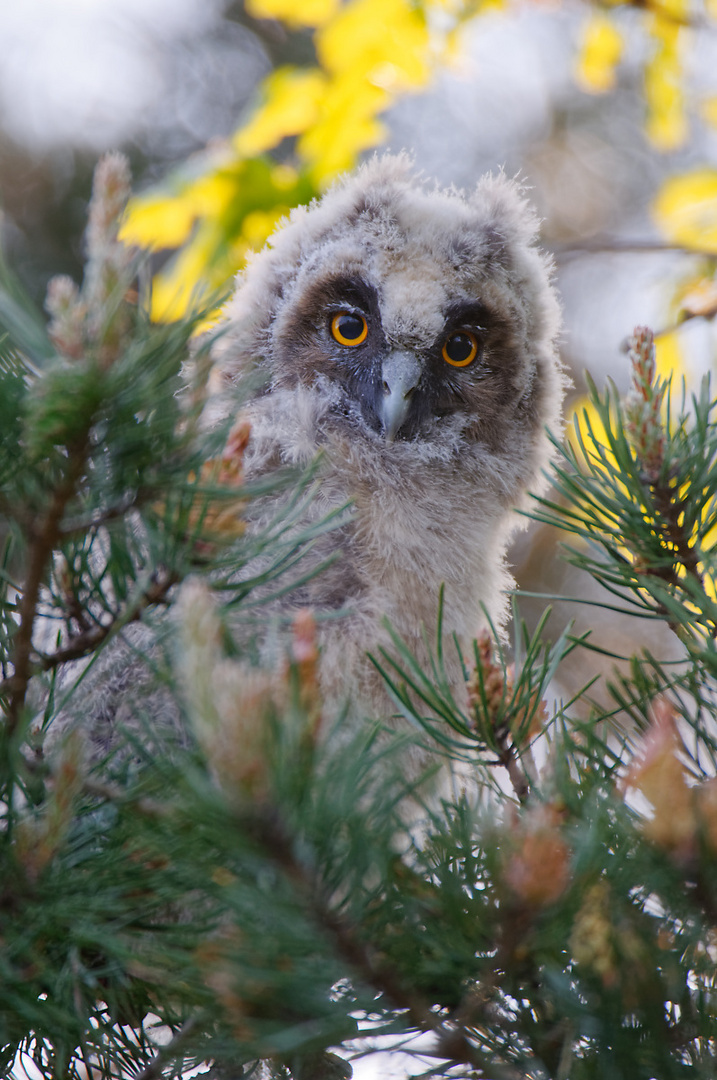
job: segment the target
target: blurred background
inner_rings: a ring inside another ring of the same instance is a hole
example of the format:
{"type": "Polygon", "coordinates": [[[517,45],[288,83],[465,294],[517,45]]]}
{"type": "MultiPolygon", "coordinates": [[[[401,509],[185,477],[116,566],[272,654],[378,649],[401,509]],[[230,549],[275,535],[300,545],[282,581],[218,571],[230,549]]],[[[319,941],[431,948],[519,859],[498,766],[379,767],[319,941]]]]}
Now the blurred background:
{"type": "Polygon", "coordinates": [[[259,81],[273,64],[270,45],[244,23],[241,8],[216,0],[29,0],[17,4],[4,0],[0,5],[0,34],[4,60],[0,74],[0,203],[5,214],[4,236],[7,258],[40,303],[49,277],[59,272],[81,275],[83,233],[93,167],[102,151],[122,148],[130,157],[138,186],[146,186],[214,138],[226,136],[236,125],[259,81]]]}
{"type": "MultiPolygon", "coordinates": [[[[552,0],[516,3],[411,5],[411,19],[420,15],[434,59],[419,77],[396,78],[394,65],[377,56],[364,88],[387,94],[377,127],[353,146],[354,158],[377,145],[409,149],[426,174],[463,187],[496,167],[523,177],[543,219],[543,243],[554,252],[566,323],[561,348],[575,385],[567,416],[583,394],[585,367],[601,385],[607,375],[626,388],[628,375],[623,342],[638,323],[666,332],[662,361],[692,382],[715,362],[714,261],[717,245],[686,244],[661,227],[653,203],[671,176],[712,176],[717,166],[717,13],[679,0],[651,5],[609,5],[604,9],[552,0]],[[708,299],[689,309],[684,298],[697,287],[708,299]]],[[[123,149],[131,160],[137,193],[162,191],[157,207],[189,190],[198,177],[215,176],[240,146],[234,134],[249,126],[258,109],[272,107],[271,72],[321,68],[334,78],[342,62],[383,40],[388,7],[362,0],[368,45],[353,33],[331,43],[332,19],[360,2],[237,3],[214,0],[3,0],[0,4],[0,199],[4,254],[40,306],[50,277],[61,272],[81,277],[85,215],[94,164],[103,150],[123,149]]],[[[556,539],[546,528],[533,526],[516,541],[511,557],[520,586],[528,592],[590,599],[596,587],[573,571],[556,550],[556,539]]],[[[646,640],[643,623],[611,616],[607,627],[594,608],[558,603],[553,617],[556,634],[570,617],[617,653],[629,653],[646,640]]],[[[299,142],[299,166],[287,183],[294,193],[319,191],[332,177],[299,142]]],[[[280,123],[275,138],[254,143],[277,164],[295,163],[300,121],[280,123]]],[[[193,241],[202,225],[198,211],[175,244],[163,239],[159,223],[155,247],[161,251],[193,241]]],[[[566,672],[560,691],[567,695],[586,679],[583,655],[580,671],[566,672]]],[[[524,597],[520,610],[533,623],[546,601],[524,597]]],[[[252,237],[246,227],[243,245],[227,245],[233,258],[220,263],[232,270],[252,237]]],[[[669,635],[650,632],[650,647],[669,654],[669,635]]],[[[717,192],[707,206],[707,227],[713,229],[717,192]]],[[[299,97],[287,95],[281,108],[298,107],[299,97]]]]}

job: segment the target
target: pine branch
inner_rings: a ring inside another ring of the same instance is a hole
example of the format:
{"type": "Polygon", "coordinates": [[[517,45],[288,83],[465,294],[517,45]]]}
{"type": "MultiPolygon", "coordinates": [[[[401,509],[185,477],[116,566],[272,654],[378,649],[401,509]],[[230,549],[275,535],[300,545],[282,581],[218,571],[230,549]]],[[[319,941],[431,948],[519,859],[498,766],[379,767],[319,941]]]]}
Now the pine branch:
{"type": "Polygon", "coordinates": [[[505,768],[519,802],[526,803],[530,794],[530,786],[529,779],[516,754],[515,748],[510,739],[507,730],[496,735],[496,740],[500,750],[498,758],[498,763],[505,768]]]}
{"type": "MultiPolygon", "coordinates": [[[[655,500],[655,504],[664,524],[663,533],[668,544],[673,549],[678,563],[683,566],[703,595],[705,594],[705,583],[703,574],[699,570],[700,562],[699,555],[686,533],[681,520],[684,510],[682,500],[676,500],[674,489],[658,481],[651,485],[655,500]]],[[[663,579],[669,584],[677,588],[681,587],[681,579],[672,566],[671,568],[650,568],[648,572],[663,579]]],[[[717,623],[712,630],[712,636],[717,635],[717,623]]],[[[673,631],[679,632],[678,627],[672,624],[673,631]]]]}
{"type": "Polygon", "coordinates": [[[48,512],[41,524],[34,529],[30,538],[26,576],[19,604],[19,626],[13,644],[13,674],[0,684],[0,693],[10,692],[6,715],[6,724],[9,735],[14,732],[25,700],[30,679],[33,673],[31,660],[33,632],[37,615],[37,606],[47,564],[61,534],[61,523],[66,507],[74,495],[85,465],[88,428],[76,448],[69,449],[66,470],[62,481],[55,490],[48,512]]]}
{"type": "Polygon", "coordinates": [[[499,1080],[523,1080],[526,1074],[488,1060],[471,1043],[468,1029],[463,1025],[444,1022],[427,1001],[415,992],[393,967],[382,961],[366,943],[359,932],[337,913],[329,901],[323,896],[321,885],[303,863],[296,858],[291,841],[276,818],[262,816],[254,819],[249,827],[264,848],[271,853],[308,901],[318,926],[328,930],[341,956],[362,980],[380,992],[393,1007],[405,1013],[417,1030],[436,1037],[436,1056],[449,1060],[453,1063],[467,1065],[499,1080]]]}
{"type": "Polygon", "coordinates": [[[689,412],[684,405],[675,418],[668,384],[656,378],[653,338],[651,332],[638,327],[631,343],[632,390],[623,404],[612,388],[602,397],[590,382],[590,405],[579,422],[576,417],[573,444],[559,449],[564,461],[555,468],[556,484],[565,502],[538,498],[541,509],[531,515],[603,550],[605,558],[595,557],[587,548],[568,547],[569,560],[595,577],[604,587],[633,604],[634,613],[663,617],[687,647],[717,632],[717,604],[707,588],[705,573],[710,564],[702,538],[709,535],[717,492],[717,471],[715,467],[715,404],[709,397],[709,381],[705,381],[689,412]]]}

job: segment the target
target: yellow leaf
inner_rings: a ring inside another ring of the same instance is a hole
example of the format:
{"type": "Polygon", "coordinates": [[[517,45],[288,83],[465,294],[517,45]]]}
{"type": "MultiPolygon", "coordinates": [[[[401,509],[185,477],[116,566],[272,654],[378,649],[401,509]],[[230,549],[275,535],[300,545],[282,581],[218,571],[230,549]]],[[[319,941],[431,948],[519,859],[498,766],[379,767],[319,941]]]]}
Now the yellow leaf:
{"type": "MultiPolygon", "coordinates": [[[[587,396],[583,396],[574,403],[566,430],[566,434],[578,461],[578,466],[581,470],[589,465],[616,482],[626,494],[628,489],[620,479],[620,472],[617,460],[610,447],[610,438],[603,422],[593,402],[587,396]]],[[[596,510],[591,516],[594,520],[596,516],[607,530],[614,529],[617,523],[613,514],[596,510]]],[[[622,544],[617,544],[618,548],[626,559],[632,561],[632,553],[622,544]]],[[[610,421],[612,427],[616,422],[616,417],[611,414],[610,421]]]]}
{"type": "Polygon", "coordinates": [[[622,55],[624,44],[622,36],[610,18],[596,12],[589,17],[583,29],[581,49],[577,60],[576,77],[579,84],[587,92],[604,93],[612,89],[616,82],[616,68],[622,55]]]}
{"type": "Polygon", "coordinates": [[[646,130],[648,137],[658,149],[668,151],[679,147],[686,140],[688,129],[682,86],[682,67],[679,54],[680,28],[674,21],[656,15],[652,22],[651,33],[655,40],[655,53],[645,67],[644,76],[645,99],[647,107],[646,130]]]}
{"type": "Polygon", "coordinates": [[[245,0],[245,10],[251,17],[259,19],[274,19],[282,21],[290,27],[321,26],[333,17],[339,5],[339,0],[245,0]]]}
{"type": "Polygon", "coordinates": [[[141,196],[131,200],[118,237],[125,243],[138,246],[149,250],[163,247],[172,248],[180,246],[188,237],[196,219],[196,212],[191,201],[181,197],[141,196]]]}
{"type": "MultiPolygon", "coordinates": [[[[655,350],[656,372],[661,379],[666,380],[672,377],[677,380],[685,373],[685,369],[678,331],[672,331],[655,336],[655,350]]],[[[672,385],[679,385],[674,381],[672,385]]]]}
{"type": "MultiPolygon", "coordinates": [[[[589,462],[620,483],[617,460],[610,446],[611,441],[610,436],[596,407],[586,394],[574,402],[566,430],[566,434],[579,461],[589,462]]],[[[610,425],[613,429],[618,421],[611,408],[610,425]]]]}
{"type": "Polygon", "coordinates": [[[189,244],[179,252],[163,270],[153,278],[150,316],[154,322],[167,322],[184,317],[193,307],[198,307],[210,288],[205,271],[216,246],[215,228],[205,228],[198,229],[197,234],[189,244]]]}
{"type": "Polygon", "coordinates": [[[290,207],[277,205],[270,211],[255,210],[245,216],[242,223],[242,237],[246,242],[247,248],[255,250],[263,246],[273,231],[278,221],[289,213],[290,207]]]}
{"type": "Polygon", "coordinates": [[[673,24],[681,22],[687,22],[690,17],[690,0],[650,0],[649,7],[658,14],[664,14],[669,22],[673,24]]]}
{"type": "Polygon", "coordinates": [[[717,95],[706,98],[702,103],[700,111],[706,122],[712,126],[717,127],[717,95]]]}
{"type": "Polygon", "coordinates": [[[659,229],[668,240],[695,250],[717,253],[717,169],[704,168],[670,178],[665,182],[653,203],[652,212],[659,229]]]}
{"type": "Polygon", "coordinates": [[[298,180],[299,175],[296,169],[285,163],[273,165],[271,172],[271,179],[274,186],[280,190],[285,190],[294,187],[298,180]]]}
{"type": "Polygon", "coordinates": [[[195,206],[198,216],[212,215],[216,216],[234,197],[236,190],[236,177],[231,170],[224,170],[220,167],[201,176],[192,185],[188,192],[195,206]]]}
{"type": "Polygon", "coordinates": [[[364,79],[349,73],[333,80],[327,94],[321,119],[302,136],[298,144],[298,153],[312,165],[312,176],[319,185],[337,173],[352,167],[361,151],[380,142],[384,134],[384,128],[375,117],[390,104],[390,94],[364,79]]]}
{"type": "Polygon", "coordinates": [[[425,84],[429,78],[431,41],[423,13],[407,0],[350,0],[333,21],[316,34],[316,47],[319,60],[331,77],[321,101],[317,121],[306,128],[298,144],[298,154],[311,164],[311,176],[321,186],[338,172],[353,167],[359,153],[381,141],[386,131],[377,116],[389,106],[393,95],[425,84]]]}
{"type": "Polygon", "coordinates": [[[419,9],[406,0],[350,0],[333,21],[316,34],[317,54],[323,67],[334,74],[350,70],[393,92],[403,89],[425,85],[430,75],[428,62],[430,39],[424,16],[419,9]]]}
{"type": "Polygon", "coordinates": [[[283,67],[274,72],[264,81],[263,89],[265,100],[246,125],[238,130],[232,140],[235,150],[244,157],[253,157],[277,145],[284,137],[297,134],[309,128],[317,119],[321,102],[326,93],[327,79],[317,68],[301,69],[283,67]]]}
{"type": "Polygon", "coordinates": [[[226,206],[235,193],[235,184],[231,174],[220,171],[205,174],[192,183],[185,184],[176,194],[138,196],[130,201],[119,237],[126,243],[135,244],[149,250],[178,247],[187,240],[198,218],[207,215],[217,216],[226,206]]]}
{"type": "MultiPolygon", "coordinates": [[[[438,59],[446,68],[452,68],[458,71],[465,70],[470,73],[472,65],[472,60],[470,56],[470,49],[466,49],[466,37],[464,25],[458,25],[443,34],[439,42],[438,59]]],[[[497,6],[502,8],[503,0],[496,0],[497,6]]],[[[482,10],[485,11],[485,5],[482,10]]]]}
{"type": "Polygon", "coordinates": [[[681,292],[679,303],[679,314],[685,317],[696,317],[711,318],[717,314],[717,280],[712,276],[699,275],[689,281],[681,292]]]}

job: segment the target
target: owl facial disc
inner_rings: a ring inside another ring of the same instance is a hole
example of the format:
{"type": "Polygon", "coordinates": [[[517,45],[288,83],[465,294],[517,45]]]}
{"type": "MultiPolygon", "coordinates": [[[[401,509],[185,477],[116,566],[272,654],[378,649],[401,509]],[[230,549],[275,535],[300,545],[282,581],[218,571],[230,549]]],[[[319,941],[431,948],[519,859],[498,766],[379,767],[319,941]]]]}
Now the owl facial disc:
{"type": "Polygon", "coordinates": [[[393,442],[396,435],[406,420],[411,407],[411,397],[420,380],[421,374],[421,367],[415,356],[411,352],[395,351],[388,354],[383,362],[381,375],[382,379],[381,396],[379,400],[378,411],[387,442],[393,442]]]}

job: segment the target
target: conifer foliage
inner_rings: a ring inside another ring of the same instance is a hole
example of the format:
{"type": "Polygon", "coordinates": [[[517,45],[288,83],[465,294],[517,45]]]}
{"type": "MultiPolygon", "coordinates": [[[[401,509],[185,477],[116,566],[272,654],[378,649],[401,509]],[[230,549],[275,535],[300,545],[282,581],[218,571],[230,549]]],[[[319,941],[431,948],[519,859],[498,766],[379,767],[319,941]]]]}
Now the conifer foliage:
{"type": "Polygon", "coordinates": [[[123,159],[111,155],[98,168],[91,207],[84,283],[54,280],[47,294],[48,324],[33,311],[5,270],[0,291],[1,656],[0,816],[0,1042],[4,1072],[25,1066],[44,1077],[163,1077],[195,1070],[217,1077],[262,1076],[312,1080],[350,1076],[350,1054],[380,1034],[383,1047],[419,1047],[427,1074],[495,1080],[666,1080],[715,1076],[716,1047],[717,793],[714,713],[717,618],[712,540],[717,522],[717,427],[708,383],[693,400],[655,379],[652,336],[640,329],[630,345],[634,387],[623,402],[613,389],[598,394],[555,470],[556,495],[536,503],[536,515],[572,536],[569,557],[613,593],[612,606],[670,624],[685,653],[680,664],[641,654],[611,685],[611,706],[592,705],[589,686],[574,702],[553,704],[551,687],[568,654],[591,646],[568,629],[555,643],[546,639],[545,619],[531,635],[518,619],[510,651],[483,636],[465,658],[466,700],[451,697],[440,654],[424,671],[397,638],[395,654],[375,657],[407,722],[391,732],[370,721],[350,735],[322,707],[317,681],[314,616],[304,610],[295,617],[285,661],[266,671],[252,644],[261,635],[266,598],[300,580],[314,533],[300,525],[313,477],[280,472],[260,487],[243,483],[241,461],[247,429],[201,423],[208,368],[205,344],[189,344],[203,313],[160,326],[149,321],[146,265],[116,237],[130,182],[123,159]],[[146,707],[99,749],[84,721],[85,691],[123,640],[144,680],[146,707]],[[245,507],[269,485],[285,490],[281,517],[258,536],[242,529],[245,507]],[[430,747],[437,772],[455,761],[456,791],[403,771],[408,744],[430,747]],[[181,725],[158,723],[159,700],[169,701],[181,725]],[[138,647],[137,628],[151,630],[152,648],[138,647]]]}

